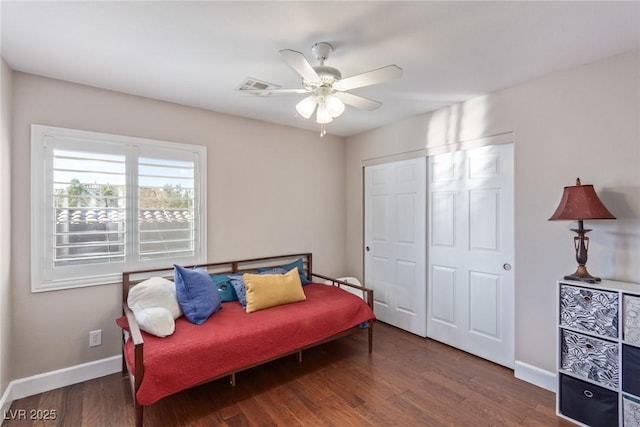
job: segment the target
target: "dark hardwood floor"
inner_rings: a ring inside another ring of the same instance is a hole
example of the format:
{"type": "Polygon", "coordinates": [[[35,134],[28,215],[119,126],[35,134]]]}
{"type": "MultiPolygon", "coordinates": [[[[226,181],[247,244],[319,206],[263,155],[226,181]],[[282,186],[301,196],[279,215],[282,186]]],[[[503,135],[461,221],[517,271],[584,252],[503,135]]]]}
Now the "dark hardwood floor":
{"type": "MultiPolygon", "coordinates": [[[[555,394],[514,378],[512,371],[434,341],[426,340],[384,324],[377,323],[374,332],[374,352],[370,356],[367,351],[366,334],[357,334],[305,351],[301,366],[294,355],[238,374],[236,387],[231,387],[227,379],[218,380],[166,398],[145,409],[145,426],[385,426],[573,426],[555,415],[555,394]]],[[[128,380],[119,373],[15,401],[11,408],[14,419],[4,420],[3,427],[28,426],[132,426],[134,422],[128,380]],[[56,420],[21,420],[14,416],[25,409],[27,418],[37,410],[48,411],[55,410],[56,420]]]]}

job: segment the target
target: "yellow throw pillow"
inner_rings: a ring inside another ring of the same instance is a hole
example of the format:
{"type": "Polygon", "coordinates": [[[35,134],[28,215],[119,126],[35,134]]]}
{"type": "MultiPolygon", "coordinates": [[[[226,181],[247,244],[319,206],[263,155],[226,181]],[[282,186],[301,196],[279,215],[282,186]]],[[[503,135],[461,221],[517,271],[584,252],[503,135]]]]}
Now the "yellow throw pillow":
{"type": "Polygon", "coordinates": [[[246,312],[249,313],[267,308],[294,302],[306,300],[297,267],[284,274],[255,274],[247,273],[243,274],[243,280],[246,286],[246,312]]]}

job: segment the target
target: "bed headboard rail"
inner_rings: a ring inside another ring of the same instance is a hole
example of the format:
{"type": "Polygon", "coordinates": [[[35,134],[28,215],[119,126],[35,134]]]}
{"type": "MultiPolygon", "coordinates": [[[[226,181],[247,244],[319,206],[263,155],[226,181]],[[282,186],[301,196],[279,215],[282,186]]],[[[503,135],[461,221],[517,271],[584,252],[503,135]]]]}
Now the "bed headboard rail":
{"type": "MultiPolygon", "coordinates": [[[[210,273],[222,274],[254,272],[259,268],[268,267],[275,267],[281,265],[287,264],[296,260],[302,257],[306,277],[311,281],[312,273],[312,253],[300,253],[296,254],[281,255],[257,258],[202,264],[198,264],[197,266],[205,269],[210,273]]],[[[150,277],[157,276],[173,278],[173,266],[170,267],[123,272],[122,279],[122,302],[126,303],[128,295],[129,289],[136,284],[150,277]]],[[[184,266],[189,269],[195,266],[184,266]]]]}

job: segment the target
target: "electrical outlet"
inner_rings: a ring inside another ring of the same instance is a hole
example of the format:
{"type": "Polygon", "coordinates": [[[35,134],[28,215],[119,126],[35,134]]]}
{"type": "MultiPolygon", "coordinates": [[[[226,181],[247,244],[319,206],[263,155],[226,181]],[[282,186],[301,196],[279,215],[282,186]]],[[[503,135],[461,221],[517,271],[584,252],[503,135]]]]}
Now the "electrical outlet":
{"type": "Polygon", "coordinates": [[[102,342],[102,330],[95,330],[89,332],[89,347],[91,347],[100,346],[102,342]]]}

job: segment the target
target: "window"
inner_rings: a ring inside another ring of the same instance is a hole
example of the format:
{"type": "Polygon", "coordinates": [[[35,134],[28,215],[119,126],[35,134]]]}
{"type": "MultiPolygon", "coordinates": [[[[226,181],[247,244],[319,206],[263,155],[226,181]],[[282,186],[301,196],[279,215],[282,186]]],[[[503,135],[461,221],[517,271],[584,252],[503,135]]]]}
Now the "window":
{"type": "Polygon", "coordinates": [[[205,194],[206,172],[206,147],[44,126],[32,125],[32,226],[31,241],[32,263],[32,292],[118,282],[122,271],[143,268],[166,267],[174,263],[193,264],[206,261],[206,207],[205,194]]]}

